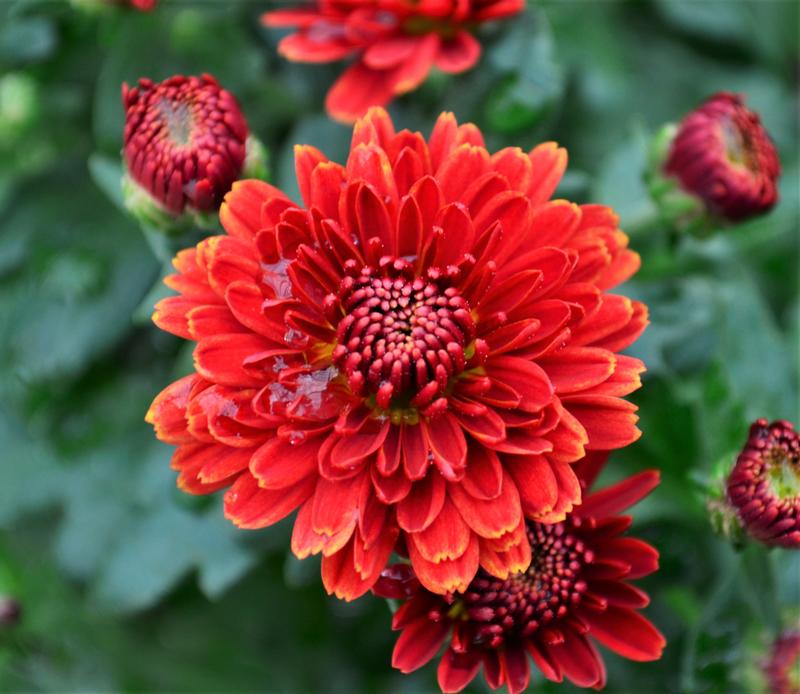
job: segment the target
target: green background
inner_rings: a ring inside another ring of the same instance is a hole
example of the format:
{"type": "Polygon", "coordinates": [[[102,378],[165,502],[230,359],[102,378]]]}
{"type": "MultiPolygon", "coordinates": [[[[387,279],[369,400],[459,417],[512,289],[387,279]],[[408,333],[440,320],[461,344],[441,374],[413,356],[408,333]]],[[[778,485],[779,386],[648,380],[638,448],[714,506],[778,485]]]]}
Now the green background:
{"type": "MultiPolygon", "coordinates": [[[[167,447],[156,442],[142,418],[155,392],[190,369],[190,346],[153,328],[148,317],[165,266],[118,203],[118,167],[123,117],[119,86],[140,78],[209,72],[238,97],[252,130],[270,150],[271,180],[293,195],[292,144],[312,142],[342,161],[350,131],[325,119],[321,100],[341,66],[292,65],[276,56],[277,35],[256,22],[268,2],[162,2],[150,15],[113,7],[93,11],[65,2],[0,2],[0,593],[19,599],[25,613],[18,627],[0,629],[0,691],[112,691],[423,692],[436,688],[433,666],[407,677],[390,670],[390,613],[383,602],[368,596],[350,605],[326,598],[319,582],[317,560],[297,561],[288,554],[288,523],[260,532],[237,531],[222,518],[220,498],[196,499],[176,492],[167,447]]],[[[670,641],[658,663],[636,664],[608,655],[609,692],[757,692],[757,664],[769,639],[798,614],[800,584],[798,552],[735,551],[712,533],[705,507],[705,490],[720,466],[729,465],[755,417],[798,419],[798,4],[776,0],[610,2],[561,0],[531,3],[524,17],[483,30],[485,52],[478,69],[458,77],[437,76],[390,108],[396,124],[428,131],[443,109],[480,125],[491,148],[555,139],[570,150],[570,166],[559,196],[614,205],[643,260],[643,269],[624,291],[649,303],[653,324],[631,352],[645,359],[649,370],[637,395],[644,438],[612,459],[606,480],[652,466],[662,469],[663,484],[635,513],[635,531],[661,550],[662,570],[641,582],[654,599],[646,612],[670,641]],[[771,214],[705,239],[677,238],[656,221],[641,178],[648,140],[661,124],[678,119],[708,95],[722,89],[743,92],[767,125],[783,158],[782,201],[771,214]]]]}

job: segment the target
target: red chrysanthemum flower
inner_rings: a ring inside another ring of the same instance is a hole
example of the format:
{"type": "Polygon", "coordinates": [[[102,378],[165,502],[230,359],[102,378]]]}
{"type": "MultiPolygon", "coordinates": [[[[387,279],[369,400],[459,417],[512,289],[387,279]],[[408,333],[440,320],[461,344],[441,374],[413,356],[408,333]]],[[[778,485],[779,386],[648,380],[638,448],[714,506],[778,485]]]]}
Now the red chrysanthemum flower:
{"type": "Polygon", "coordinates": [[[173,460],[181,488],[197,494],[231,487],[225,497],[225,515],[245,529],[268,526],[300,507],[291,546],[299,558],[321,552],[326,589],[349,600],[370,589],[402,535],[420,581],[439,593],[466,588],[480,566],[500,578],[526,567],[531,559],[523,518],[556,523],[580,500],[580,486],[571,466],[588,450],[614,450],[639,438],[634,406],[620,398],[640,386],[641,361],[616,353],[633,342],[647,324],[645,306],[605,291],[629,277],[640,266],[610,208],[548,200],[565,168],[567,153],[548,142],[527,153],[512,147],[490,156],[475,125],[458,126],[452,114],[442,114],[428,143],[419,133],[396,132],[385,110],[375,109],[356,125],[347,165],[335,164],[311,146],[296,147],[296,168],[303,204],[292,201],[272,186],[258,181],[237,182],[219,212],[228,235],[209,238],[174,259],[178,273],[165,281],[181,295],[160,301],[153,319],[161,328],[199,343],[194,354],[197,373],[175,383],[157,397],[147,416],[162,441],[180,445],[173,460]]]}
{"type": "Polygon", "coordinates": [[[501,580],[481,570],[465,591],[444,596],[424,590],[410,565],[398,564],[385,570],[373,590],[377,595],[405,601],[393,616],[393,629],[402,631],[394,649],[393,666],[406,673],[416,670],[434,658],[444,643],[448,644],[438,666],[438,683],[443,692],[461,692],[483,667],[486,681],[493,690],[505,684],[511,694],[524,690],[530,682],[528,653],[546,678],[559,682],[565,677],[578,686],[600,688],[605,685],[605,666],[591,639],[624,656],[637,661],[658,660],[665,645],[664,637],[637,611],[649,603],[648,596],[627,581],[648,575],[658,568],[658,552],[643,541],[622,535],[631,523],[631,517],[616,515],[646,496],[658,483],[658,472],[647,471],[591,495],[569,513],[564,521],[551,525],[528,521],[526,528],[533,559],[528,569],[501,580]]]}
{"type": "Polygon", "coordinates": [[[290,60],[304,62],[329,62],[351,57],[356,58],[327,94],[326,107],[333,118],[352,123],[372,106],[383,106],[397,96],[413,90],[425,80],[433,66],[447,73],[460,73],[474,66],[480,57],[481,46],[469,31],[484,22],[514,15],[524,9],[524,0],[314,0],[309,6],[265,13],[262,20],[269,27],[297,27],[297,32],[283,39],[279,46],[280,53],[290,60]]]}
{"type": "Polygon", "coordinates": [[[792,629],[781,634],[772,645],[768,658],[764,664],[763,669],[769,694],[800,694],[800,630],[792,629]]]}
{"type": "Polygon", "coordinates": [[[759,419],[751,426],[747,443],[738,458],[727,481],[727,493],[728,499],[747,533],[764,544],[792,548],[800,548],[800,436],[789,421],[776,421],[770,424],[765,419],[759,419]]]}
{"type": "Polygon", "coordinates": [[[777,182],[780,172],[780,164],[777,152],[758,115],[747,108],[741,96],[723,92],[713,96],[683,120],[673,141],[665,165],[665,172],[676,177],[684,190],[701,198],[711,213],[729,221],[739,221],[765,212],[775,205],[778,198],[777,182]]]}
{"type": "Polygon", "coordinates": [[[159,83],[143,78],[133,89],[123,84],[122,97],[126,113],[124,136],[124,156],[129,175],[171,214],[178,215],[187,207],[201,212],[216,210],[234,182],[241,174],[245,161],[248,130],[246,122],[234,97],[209,75],[185,77],[178,75],[159,83]]]}

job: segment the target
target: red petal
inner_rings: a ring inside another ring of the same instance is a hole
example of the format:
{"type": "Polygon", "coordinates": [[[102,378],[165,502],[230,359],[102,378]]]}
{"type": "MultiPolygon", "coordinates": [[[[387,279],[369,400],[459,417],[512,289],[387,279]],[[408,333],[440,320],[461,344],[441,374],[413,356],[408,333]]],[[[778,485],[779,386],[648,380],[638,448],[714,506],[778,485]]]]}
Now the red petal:
{"type": "Polygon", "coordinates": [[[345,122],[352,122],[364,115],[371,106],[381,106],[389,102],[394,96],[393,86],[386,78],[385,71],[372,70],[360,61],[356,61],[346,69],[329,91],[326,100],[326,109],[333,118],[345,122]]]}
{"type": "Polygon", "coordinates": [[[481,51],[481,45],[469,32],[461,30],[452,39],[442,42],[435,60],[436,67],[447,73],[459,73],[467,70],[475,65],[479,59],[481,51]]]}
{"type": "Polygon", "coordinates": [[[469,527],[465,524],[452,502],[446,499],[440,512],[434,521],[424,530],[418,533],[409,533],[406,537],[407,541],[414,544],[419,553],[427,560],[436,563],[445,560],[453,560],[463,555],[468,546],[471,534],[469,527]]]}
{"type": "Polygon", "coordinates": [[[532,150],[529,155],[532,165],[532,180],[528,193],[528,197],[533,205],[539,204],[548,200],[556,188],[566,168],[567,162],[567,153],[565,149],[559,148],[555,142],[547,142],[539,145],[532,150]]]}
{"type": "Polygon", "coordinates": [[[417,425],[402,425],[401,434],[401,440],[404,468],[406,475],[412,480],[416,480],[421,479],[425,476],[429,466],[428,449],[428,445],[425,437],[423,434],[421,426],[417,425]]]}
{"type": "Polygon", "coordinates": [[[480,669],[481,659],[477,654],[471,651],[464,653],[457,653],[449,647],[442,656],[437,669],[437,679],[440,689],[446,694],[454,694],[464,689],[474,678],[480,669]]]}
{"type": "Polygon", "coordinates": [[[288,515],[304,502],[313,493],[315,481],[312,476],[288,489],[274,490],[264,490],[259,488],[255,479],[249,474],[242,474],[226,493],[224,499],[226,517],[239,527],[247,529],[261,528],[275,523],[288,515]]]}
{"type": "Polygon", "coordinates": [[[623,537],[605,541],[596,551],[596,557],[598,561],[609,561],[622,562],[630,567],[625,577],[632,579],[639,578],[650,574],[658,570],[659,554],[655,549],[644,541],[630,537],[623,537]]]}
{"type": "Polygon", "coordinates": [[[421,420],[420,426],[439,470],[446,479],[451,480],[458,478],[466,463],[467,445],[463,431],[456,418],[447,411],[434,417],[429,421],[421,420]]]}
{"type": "Polygon", "coordinates": [[[448,483],[448,493],[465,522],[479,535],[488,538],[495,538],[516,528],[522,517],[522,512],[519,495],[514,481],[508,474],[504,474],[503,478],[501,494],[492,500],[475,499],[468,494],[461,483],[448,483]]]}
{"type": "Polygon", "coordinates": [[[461,482],[466,492],[473,498],[485,500],[497,498],[500,494],[502,489],[503,470],[499,458],[495,452],[480,446],[471,446],[469,450],[468,459],[465,475],[461,482]]]}
{"type": "Polygon", "coordinates": [[[410,492],[399,503],[397,507],[397,521],[401,528],[409,532],[420,532],[429,526],[441,512],[445,499],[446,485],[442,476],[436,470],[432,470],[423,480],[414,483],[410,492]]]}
{"type": "Polygon", "coordinates": [[[600,518],[616,515],[637,503],[658,486],[660,479],[660,473],[655,470],[647,470],[639,473],[611,486],[588,495],[576,513],[582,517],[592,516],[600,518]]]}
{"type": "Polygon", "coordinates": [[[392,659],[392,666],[405,674],[409,673],[421,667],[430,661],[437,653],[444,641],[450,629],[450,620],[442,619],[436,622],[423,618],[413,622],[404,628],[394,648],[392,659]]]}
{"type": "Polygon", "coordinates": [[[524,650],[520,646],[512,647],[500,652],[500,661],[504,679],[510,694],[518,694],[526,689],[530,681],[530,673],[527,658],[524,650]]]}
{"type": "Polygon", "coordinates": [[[259,336],[245,333],[234,333],[230,334],[221,334],[207,337],[200,341],[194,351],[194,359],[197,372],[211,382],[223,385],[249,387],[263,385],[261,379],[254,378],[252,374],[244,368],[243,363],[247,358],[259,353],[274,349],[274,345],[259,336]]]}
{"type": "Polygon", "coordinates": [[[443,560],[437,563],[426,560],[417,549],[413,542],[408,543],[409,556],[415,572],[422,585],[433,593],[444,594],[455,591],[462,592],[466,591],[477,571],[479,566],[479,542],[476,534],[471,534],[467,550],[457,560],[443,560]]]}
{"type": "Polygon", "coordinates": [[[582,687],[595,687],[603,680],[603,669],[598,655],[585,638],[569,629],[564,629],[564,639],[563,643],[545,646],[545,650],[567,678],[576,685],[582,687]]]}
{"type": "Polygon", "coordinates": [[[635,441],[641,436],[641,432],[636,426],[639,417],[633,413],[638,409],[633,404],[615,397],[599,395],[581,395],[562,397],[563,404],[585,429],[589,438],[587,448],[595,450],[612,450],[626,446],[635,441]]]}
{"type": "Polygon", "coordinates": [[[557,393],[573,393],[591,388],[607,380],[615,370],[615,356],[609,351],[596,348],[569,347],[551,355],[541,358],[537,362],[546,372],[557,393]]]}
{"type": "Polygon", "coordinates": [[[250,464],[250,471],[258,480],[261,487],[267,489],[283,489],[297,483],[317,469],[317,456],[319,449],[318,440],[305,443],[299,445],[282,438],[275,437],[258,448],[253,455],[250,464]]]}
{"type": "Polygon", "coordinates": [[[319,477],[314,493],[314,500],[312,516],[312,526],[315,532],[332,536],[347,528],[353,529],[358,519],[358,502],[362,485],[366,481],[363,474],[345,480],[329,481],[324,478],[319,477]]]}
{"type": "Polygon", "coordinates": [[[543,369],[533,362],[510,356],[504,355],[491,358],[485,368],[490,378],[510,388],[520,396],[519,409],[529,412],[537,412],[552,401],[554,391],[552,385],[543,369]]]}
{"type": "Polygon", "coordinates": [[[412,483],[405,474],[403,468],[398,468],[392,475],[387,477],[380,474],[376,467],[371,467],[371,476],[376,495],[384,504],[395,504],[404,499],[411,489],[412,483]]]}
{"type": "Polygon", "coordinates": [[[325,63],[342,59],[358,49],[345,39],[337,39],[333,38],[322,41],[317,40],[306,33],[296,33],[285,37],[278,43],[278,52],[288,60],[299,62],[325,63]]]}
{"type": "Polygon", "coordinates": [[[437,177],[446,202],[459,201],[462,193],[471,183],[485,173],[489,166],[489,154],[484,148],[467,144],[463,144],[451,152],[441,165],[437,173],[437,177]]]}
{"type": "Polygon", "coordinates": [[[185,339],[192,339],[192,335],[189,329],[186,317],[188,312],[197,307],[196,301],[179,296],[171,296],[161,300],[155,304],[155,308],[152,317],[153,322],[161,329],[172,334],[185,339]]]}
{"type": "Polygon", "coordinates": [[[187,431],[186,410],[192,389],[203,381],[199,376],[192,374],[176,381],[162,391],[153,401],[145,417],[145,421],[154,426],[156,437],[161,441],[174,445],[194,442],[194,437],[187,431]]]}
{"type": "Polygon", "coordinates": [[[361,596],[367,592],[378,578],[379,574],[363,579],[354,566],[354,558],[353,539],[341,550],[329,556],[323,556],[321,564],[321,573],[324,587],[329,594],[334,594],[340,599],[351,601],[361,596]]]}
{"type": "Polygon", "coordinates": [[[272,199],[287,200],[286,196],[282,191],[263,181],[253,179],[251,180],[241,180],[234,182],[230,191],[226,194],[219,213],[222,225],[231,236],[246,240],[251,240],[261,228],[260,212],[262,205],[272,199]]]}
{"type": "Polygon", "coordinates": [[[480,538],[480,564],[489,573],[504,580],[510,576],[526,571],[529,567],[532,558],[531,549],[525,531],[525,525],[522,521],[518,529],[495,540],[480,538]],[[507,538],[511,538],[510,542],[507,538]]]}
{"type": "Polygon", "coordinates": [[[519,493],[522,509],[525,516],[531,518],[540,516],[552,510],[558,500],[559,490],[557,480],[551,465],[543,455],[532,456],[513,456],[506,459],[505,466],[514,480],[519,493]]]}
{"type": "Polygon", "coordinates": [[[363,465],[369,455],[373,453],[384,443],[391,425],[388,419],[382,423],[371,421],[356,433],[349,435],[341,436],[331,450],[330,455],[331,464],[336,468],[342,470],[355,469],[363,465]]]}
{"type": "Polygon", "coordinates": [[[585,617],[589,622],[590,634],[606,647],[623,656],[635,661],[652,661],[661,657],[666,641],[659,631],[646,619],[635,611],[610,605],[606,610],[599,612],[585,610],[585,617]]]}
{"type": "Polygon", "coordinates": [[[535,640],[529,639],[524,643],[527,649],[539,669],[546,678],[552,681],[561,683],[563,680],[563,675],[557,661],[543,648],[535,640]]]}

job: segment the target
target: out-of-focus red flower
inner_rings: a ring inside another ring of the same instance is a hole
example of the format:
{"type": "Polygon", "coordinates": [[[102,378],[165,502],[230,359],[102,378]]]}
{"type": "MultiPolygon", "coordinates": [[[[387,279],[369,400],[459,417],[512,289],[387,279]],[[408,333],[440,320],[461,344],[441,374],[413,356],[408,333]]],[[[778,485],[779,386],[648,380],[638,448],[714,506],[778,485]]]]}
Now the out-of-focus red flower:
{"type": "Polygon", "coordinates": [[[699,197],[713,215],[732,222],[739,221],[768,211],[778,200],[777,181],[781,170],[777,152],[758,115],[746,107],[742,96],[723,92],[713,96],[683,120],[672,142],[664,168],[666,173],[676,177],[684,190],[699,197]]]}
{"type": "Polygon", "coordinates": [[[175,257],[176,274],[165,281],[181,295],[159,302],[153,320],[163,329],[196,342],[195,372],[160,393],[147,415],[161,440],[180,446],[173,459],[180,488],[203,495],[226,487],[225,515],[238,525],[248,529],[271,525],[299,507],[291,546],[299,558],[322,552],[322,577],[328,590],[351,600],[369,590],[401,537],[422,584],[438,593],[465,589],[480,566],[501,579],[528,566],[531,557],[523,518],[555,524],[580,500],[582,490],[571,466],[588,452],[622,448],[639,437],[634,406],[621,398],[640,386],[641,361],[617,353],[632,343],[647,325],[646,306],[606,291],[631,276],[640,265],[610,208],[549,200],[566,166],[566,152],[549,142],[527,153],[512,147],[489,155],[474,124],[459,126],[451,113],[440,116],[428,143],[419,132],[396,131],[386,112],[376,108],[355,126],[349,158],[343,167],[309,145],[295,149],[301,204],[262,181],[237,181],[219,213],[228,235],[209,238],[175,257]]]}
{"type": "Polygon", "coordinates": [[[351,123],[366,112],[369,107],[385,105],[395,97],[413,90],[427,78],[432,66],[449,73],[463,72],[474,66],[480,57],[481,47],[470,31],[480,24],[519,13],[524,7],[524,0],[314,0],[304,7],[266,12],[261,20],[270,27],[297,27],[297,32],[283,39],[279,46],[280,53],[290,60],[305,62],[328,62],[350,57],[355,59],[327,94],[326,107],[332,117],[351,123]]]}
{"type": "Polygon", "coordinates": [[[727,482],[727,493],[729,501],[747,533],[754,538],[766,544],[790,548],[800,548],[800,436],[789,421],[776,421],[769,424],[766,419],[759,419],[751,427],[748,439],[731,472],[727,482]]]}
{"type": "Polygon", "coordinates": [[[245,161],[248,130],[246,122],[234,97],[209,75],[185,77],[178,75],[159,83],[144,78],[134,87],[123,84],[122,97],[126,113],[124,136],[124,156],[129,175],[171,214],[179,215],[187,208],[203,212],[217,209],[225,195],[240,175],[245,161]]]}
{"type": "Polygon", "coordinates": [[[769,694],[798,694],[800,690],[800,630],[792,629],[780,634],[771,647],[769,655],[764,664],[763,669],[769,694]]]}
{"type": "Polygon", "coordinates": [[[420,585],[411,566],[402,563],[385,569],[373,590],[377,595],[404,601],[393,617],[393,629],[401,631],[393,653],[393,666],[408,674],[433,659],[443,644],[448,644],[438,665],[438,683],[443,692],[459,692],[470,683],[483,665],[484,678],[492,689],[505,685],[511,694],[523,691],[530,682],[529,655],[545,677],[559,683],[565,677],[578,686],[603,688],[606,679],[605,666],[592,640],[625,657],[639,661],[659,659],[666,641],[654,626],[637,611],[650,603],[647,595],[628,582],[654,572],[658,566],[658,552],[643,541],[622,535],[631,524],[631,517],[617,515],[647,495],[658,484],[658,473],[650,470],[587,496],[562,522],[550,525],[529,521],[525,525],[533,559],[527,570],[499,579],[481,570],[465,591],[444,596],[433,594],[420,585]]]}
{"type": "Polygon", "coordinates": [[[128,5],[132,7],[141,11],[150,11],[154,9],[157,4],[158,0],[126,0],[128,5]]]}
{"type": "Polygon", "coordinates": [[[9,628],[17,625],[21,619],[22,613],[22,609],[18,601],[13,598],[5,596],[0,596],[0,629],[5,628],[9,628]]]}

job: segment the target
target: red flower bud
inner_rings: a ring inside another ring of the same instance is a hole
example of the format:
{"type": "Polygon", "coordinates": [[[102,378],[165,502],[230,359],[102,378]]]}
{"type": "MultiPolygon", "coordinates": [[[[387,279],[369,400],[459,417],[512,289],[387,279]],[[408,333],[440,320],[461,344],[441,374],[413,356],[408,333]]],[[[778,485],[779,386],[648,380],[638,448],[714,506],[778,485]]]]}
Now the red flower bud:
{"type": "Polygon", "coordinates": [[[800,630],[795,629],[786,631],[779,636],[772,645],[768,658],[763,667],[763,671],[767,684],[767,689],[770,694],[796,694],[798,685],[800,681],[800,630]]]}
{"type": "Polygon", "coordinates": [[[758,115],[745,106],[742,97],[721,91],[683,119],[672,142],[664,168],[665,173],[676,177],[684,190],[701,198],[711,213],[728,221],[735,222],[766,212],[775,204],[778,198],[776,183],[780,173],[780,164],[777,152],[758,115]]]}
{"type": "Polygon", "coordinates": [[[122,94],[126,115],[124,138],[124,156],[130,176],[172,214],[179,215],[187,207],[200,211],[216,210],[234,182],[240,177],[246,156],[247,124],[234,97],[220,86],[212,76],[204,75],[200,77],[174,76],[160,83],[142,78],[137,86],[131,88],[124,84],[122,94]]]}
{"type": "Polygon", "coordinates": [[[790,422],[780,420],[768,425],[767,419],[759,419],[751,427],[747,443],[739,456],[727,481],[727,496],[744,528],[748,534],[766,544],[790,548],[800,548],[800,437],[790,422]]]}

